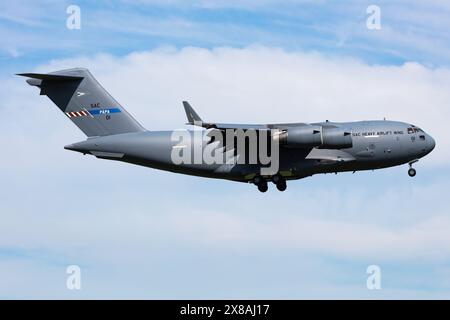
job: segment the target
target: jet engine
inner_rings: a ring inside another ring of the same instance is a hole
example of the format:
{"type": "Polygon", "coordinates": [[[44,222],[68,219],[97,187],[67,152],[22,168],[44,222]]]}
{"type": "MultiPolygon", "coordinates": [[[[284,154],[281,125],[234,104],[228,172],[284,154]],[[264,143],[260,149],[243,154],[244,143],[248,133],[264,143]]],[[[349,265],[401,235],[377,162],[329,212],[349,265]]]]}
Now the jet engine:
{"type": "Polygon", "coordinates": [[[325,149],[343,149],[352,147],[352,138],[351,133],[340,128],[336,127],[325,127],[317,125],[305,125],[303,126],[293,127],[282,130],[273,137],[278,140],[281,145],[293,148],[311,148],[315,147],[325,149]]]}
{"type": "Polygon", "coordinates": [[[352,137],[351,132],[346,131],[340,128],[322,128],[322,144],[320,147],[324,149],[342,149],[351,148],[353,144],[352,143],[352,137]]]}

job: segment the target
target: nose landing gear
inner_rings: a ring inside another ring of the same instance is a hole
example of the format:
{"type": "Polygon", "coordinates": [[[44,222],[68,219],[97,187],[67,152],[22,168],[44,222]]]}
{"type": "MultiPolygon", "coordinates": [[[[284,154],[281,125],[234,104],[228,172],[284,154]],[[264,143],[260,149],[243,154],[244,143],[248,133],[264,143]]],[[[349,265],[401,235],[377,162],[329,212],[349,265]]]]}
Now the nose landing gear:
{"type": "Polygon", "coordinates": [[[409,167],[410,167],[408,171],[408,175],[411,177],[414,177],[416,174],[416,170],[413,168],[412,167],[413,164],[419,160],[415,160],[410,162],[409,163],[409,167]]]}

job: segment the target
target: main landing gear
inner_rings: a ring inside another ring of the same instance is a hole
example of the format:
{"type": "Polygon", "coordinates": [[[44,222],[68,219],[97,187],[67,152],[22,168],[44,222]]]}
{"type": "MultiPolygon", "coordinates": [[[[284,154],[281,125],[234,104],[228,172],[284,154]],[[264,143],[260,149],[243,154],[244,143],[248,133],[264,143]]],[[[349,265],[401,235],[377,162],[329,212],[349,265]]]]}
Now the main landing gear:
{"type": "MultiPolygon", "coordinates": [[[[277,174],[273,176],[272,176],[271,180],[276,186],[279,191],[285,191],[287,187],[287,185],[286,181],[281,175],[277,174]]],[[[260,176],[255,176],[253,180],[253,183],[257,186],[259,191],[265,193],[268,189],[268,184],[265,178],[264,178],[260,176]]]]}
{"type": "Polygon", "coordinates": [[[409,167],[410,167],[408,171],[408,175],[411,177],[414,177],[416,174],[416,170],[413,168],[412,167],[413,164],[419,160],[415,160],[410,162],[409,163],[409,167]]]}
{"type": "Polygon", "coordinates": [[[263,177],[259,176],[255,176],[253,180],[253,183],[257,186],[259,191],[264,193],[265,192],[268,190],[268,186],[267,182],[263,177]]]}
{"type": "Polygon", "coordinates": [[[279,191],[285,191],[287,187],[287,185],[286,181],[281,175],[277,174],[272,177],[272,181],[276,186],[279,191]]]}

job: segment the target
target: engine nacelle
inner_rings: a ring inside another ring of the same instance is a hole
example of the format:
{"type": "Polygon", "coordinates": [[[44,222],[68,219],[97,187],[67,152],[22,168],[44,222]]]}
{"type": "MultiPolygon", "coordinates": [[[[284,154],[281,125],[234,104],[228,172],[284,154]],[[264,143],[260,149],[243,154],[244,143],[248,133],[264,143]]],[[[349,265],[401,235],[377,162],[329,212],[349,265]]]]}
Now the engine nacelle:
{"type": "Polygon", "coordinates": [[[351,132],[346,131],[340,128],[322,128],[322,144],[319,148],[328,149],[342,149],[351,148],[353,144],[352,143],[352,137],[351,132]]]}
{"type": "Polygon", "coordinates": [[[279,143],[287,147],[296,148],[311,148],[316,147],[324,149],[343,149],[352,147],[352,138],[351,133],[339,128],[332,128],[313,125],[303,125],[305,126],[292,127],[279,132],[273,137],[279,140],[279,143]]]}
{"type": "Polygon", "coordinates": [[[316,126],[306,125],[304,126],[292,127],[280,133],[279,138],[280,143],[289,147],[297,148],[316,147],[322,145],[321,130],[321,126],[316,126]]]}

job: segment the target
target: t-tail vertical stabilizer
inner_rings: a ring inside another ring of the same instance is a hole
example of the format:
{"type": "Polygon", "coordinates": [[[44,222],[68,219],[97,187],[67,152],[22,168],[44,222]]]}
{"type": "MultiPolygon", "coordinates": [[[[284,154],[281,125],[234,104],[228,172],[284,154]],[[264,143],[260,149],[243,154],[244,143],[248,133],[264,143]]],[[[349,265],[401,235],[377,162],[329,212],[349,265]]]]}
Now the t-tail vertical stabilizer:
{"type": "Polygon", "coordinates": [[[66,115],[75,125],[89,137],[98,136],[104,136],[132,132],[146,131],[97,81],[87,69],[81,68],[74,68],[45,74],[33,73],[22,73],[17,75],[28,77],[27,83],[33,86],[40,88],[40,94],[48,96],[66,115]]]}

